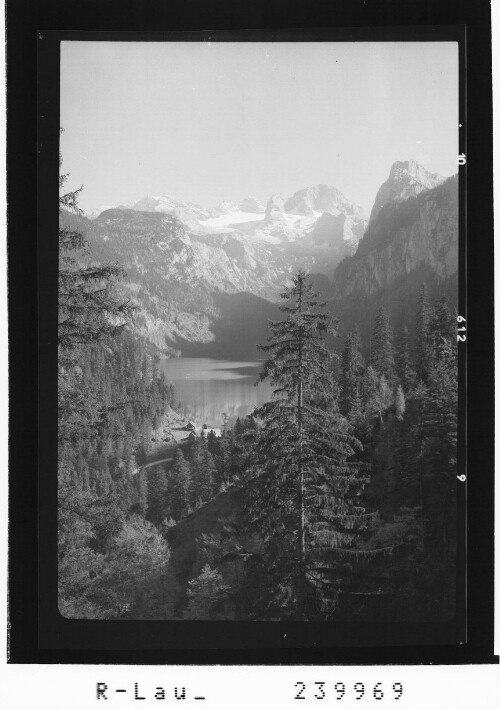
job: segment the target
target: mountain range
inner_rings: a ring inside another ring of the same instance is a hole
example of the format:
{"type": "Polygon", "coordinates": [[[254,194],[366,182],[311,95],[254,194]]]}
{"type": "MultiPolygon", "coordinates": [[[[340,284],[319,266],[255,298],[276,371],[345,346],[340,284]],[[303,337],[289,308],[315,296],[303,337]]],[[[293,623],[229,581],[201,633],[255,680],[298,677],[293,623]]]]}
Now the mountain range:
{"type": "Polygon", "coordinates": [[[131,204],[102,209],[90,214],[93,219],[62,213],[61,220],[87,235],[95,259],[121,263],[128,274],[122,288],[141,310],[134,327],[162,352],[207,355],[218,357],[256,357],[255,344],[266,340],[267,319],[276,317],[279,291],[299,266],[309,272],[331,302],[332,311],[340,315],[346,329],[354,320],[361,321],[361,328],[368,333],[373,305],[383,300],[393,309],[401,311],[401,292],[404,301],[412,299],[421,277],[433,284],[442,284],[454,295],[458,268],[458,228],[457,177],[444,179],[411,160],[392,164],[388,177],[376,195],[369,222],[362,210],[334,187],[321,184],[299,190],[289,197],[272,195],[265,206],[250,196],[237,203],[227,201],[210,209],[164,196],[146,196],[131,204]],[[393,302],[397,290],[399,303],[393,302]]]}
{"type": "Polygon", "coordinates": [[[337,244],[344,247],[345,254],[353,253],[367,225],[367,220],[362,208],[348,201],[337,188],[321,184],[300,190],[288,198],[277,194],[270,197],[265,208],[257,198],[247,197],[239,202],[224,201],[217,207],[204,208],[199,205],[180,201],[168,196],[146,196],[128,205],[107,206],[89,212],[88,217],[94,219],[110,209],[130,209],[134,211],[167,214],[176,217],[186,230],[193,235],[232,234],[237,238],[242,236],[246,242],[263,242],[275,245],[280,245],[305,239],[312,247],[337,244]]]}

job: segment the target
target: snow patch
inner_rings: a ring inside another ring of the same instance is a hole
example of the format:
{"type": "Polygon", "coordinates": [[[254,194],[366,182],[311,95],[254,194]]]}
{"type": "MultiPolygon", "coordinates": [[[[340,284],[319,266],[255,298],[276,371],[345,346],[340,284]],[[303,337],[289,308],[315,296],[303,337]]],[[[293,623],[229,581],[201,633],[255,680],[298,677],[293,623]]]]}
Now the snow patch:
{"type": "Polygon", "coordinates": [[[256,221],[263,221],[264,215],[261,213],[252,213],[240,211],[230,211],[230,212],[211,218],[199,221],[202,226],[213,227],[222,227],[237,226],[237,224],[242,223],[256,221]]]}

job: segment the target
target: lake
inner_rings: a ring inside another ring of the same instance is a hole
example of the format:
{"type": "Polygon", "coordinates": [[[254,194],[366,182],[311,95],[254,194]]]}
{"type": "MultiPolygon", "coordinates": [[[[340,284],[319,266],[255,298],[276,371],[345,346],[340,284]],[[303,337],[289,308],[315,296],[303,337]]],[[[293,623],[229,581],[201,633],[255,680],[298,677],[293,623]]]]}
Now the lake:
{"type": "Polygon", "coordinates": [[[231,424],[238,417],[244,417],[251,413],[253,409],[271,398],[272,390],[268,382],[255,384],[263,363],[258,361],[244,361],[222,360],[207,358],[182,358],[162,359],[161,366],[168,380],[174,384],[176,392],[176,399],[182,403],[185,415],[200,424],[205,423],[210,426],[219,427],[223,424],[222,412],[230,416],[231,424]]]}

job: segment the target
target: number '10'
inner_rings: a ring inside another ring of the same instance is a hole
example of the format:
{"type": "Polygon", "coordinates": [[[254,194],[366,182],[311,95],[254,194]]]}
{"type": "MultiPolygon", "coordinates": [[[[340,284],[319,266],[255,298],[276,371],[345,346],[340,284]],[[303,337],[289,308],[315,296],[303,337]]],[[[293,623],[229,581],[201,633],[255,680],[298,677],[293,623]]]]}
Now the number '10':
{"type": "MultiPolygon", "coordinates": [[[[337,700],[341,700],[347,695],[353,695],[343,682],[337,682],[334,686],[335,696],[337,700]]],[[[318,700],[324,700],[327,694],[325,688],[326,682],[314,682],[314,698],[318,700]]],[[[365,685],[361,682],[356,682],[352,689],[356,700],[361,700],[365,695],[366,690],[365,685]]],[[[306,684],[298,681],[295,685],[298,691],[294,699],[299,700],[306,700],[306,684]]],[[[379,682],[371,689],[373,698],[381,701],[384,697],[384,692],[382,688],[382,684],[379,682]]],[[[393,697],[394,700],[399,700],[403,693],[403,685],[397,682],[392,685],[393,697]]]]}

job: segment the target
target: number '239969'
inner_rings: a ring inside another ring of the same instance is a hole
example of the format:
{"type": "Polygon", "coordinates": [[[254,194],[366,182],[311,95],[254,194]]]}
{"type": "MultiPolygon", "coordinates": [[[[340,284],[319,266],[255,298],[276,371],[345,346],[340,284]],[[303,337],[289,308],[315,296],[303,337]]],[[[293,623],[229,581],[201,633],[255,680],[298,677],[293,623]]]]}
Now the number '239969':
{"type": "Polygon", "coordinates": [[[367,694],[369,698],[370,692],[375,700],[383,700],[384,698],[398,700],[403,696],[403,687],[402,683],[398,682],[393,683],[390,690],[384,691],[381,682],[377,683],[374,687],[366,686],[361,682],[357,682],[351,687],[342,682],[335,683],[333,687],[327,686],[327,682],[314,682],[314,687],[313,694],[307,692],[306,684],[300,681],[294,684],[297,692],[294,698],[296,700],[316,699],[321,700],[326,699],[328,692],[339,701],[346,697],[353,697],[357,700],[360,700],[367,694]]]}

